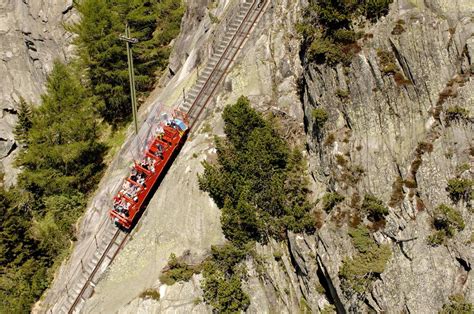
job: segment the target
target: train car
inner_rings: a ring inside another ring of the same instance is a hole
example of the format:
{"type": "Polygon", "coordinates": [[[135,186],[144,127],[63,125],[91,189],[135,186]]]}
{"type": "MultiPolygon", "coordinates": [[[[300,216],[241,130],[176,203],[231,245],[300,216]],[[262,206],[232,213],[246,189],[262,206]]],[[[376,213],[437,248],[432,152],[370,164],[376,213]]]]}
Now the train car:
{"type": "Polygon", "coordinates": [[[188,120],[185,114],[175,111],[172,118],[167,119],[156,128],[155,133],[144,154],[140,160],[135,162],[128,177],[124,179],[121,189],[113,199],[113,206],[109,213],[109,215],[117,227],[126,230],[130,230],[138,214],[143,210],[144,204],[150,195],[150,191],[154,188],[158,180],[172,163],[175,156],[186,140],[189,130],[189,125],[188,120]]]}

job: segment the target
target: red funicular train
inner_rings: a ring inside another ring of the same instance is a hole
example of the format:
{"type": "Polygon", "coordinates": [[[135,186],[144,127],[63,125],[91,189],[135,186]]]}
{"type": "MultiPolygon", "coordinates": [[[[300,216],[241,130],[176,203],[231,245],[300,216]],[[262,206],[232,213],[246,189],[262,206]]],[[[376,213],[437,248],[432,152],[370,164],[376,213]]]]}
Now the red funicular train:
{"type": "Polygon", "coordinates": [[[165,118],[155,130],[153,137],[148,146],[146,151],[139,162],[135,161],[134,165],[129,176],[124,181],[120,190],[113,200],[113,207],[109,212],[110,217],[118,227],[129,231],[137,215],[143,208],[144,203],[158,180],[164,173],[173,160],[178,150],[185,142],[189,129],[189,123],[186,115],[178,111],[175,111],[172,118],[165,118]]]}

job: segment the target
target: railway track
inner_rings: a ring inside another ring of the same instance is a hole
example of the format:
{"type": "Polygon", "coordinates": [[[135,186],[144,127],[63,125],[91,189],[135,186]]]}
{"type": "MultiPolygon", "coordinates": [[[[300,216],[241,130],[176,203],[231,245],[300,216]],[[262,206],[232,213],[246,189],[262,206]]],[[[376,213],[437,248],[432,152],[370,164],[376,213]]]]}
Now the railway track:
{"type": "Polygon", "coordinates": [[[188,98],[184,104],[179,108],[187,112],[190,120],[191,129],[196,124],[205,107],[209,104],[216,90],[241,49],[257,21],[262,14],[269,0],[257,0],[255,1],[244,1],[243,8],[247,11],[242,13],[243,17],[242,22],[236,25],[233,22],[229,27],[229,32],[224,38],[224,43],[220,45],[211,57],[201,76],[188,94],[188,98]]]}
{"type": "MultiPolygon", "coordinates": [[[[196,83],[188,94],[186,102],[181,105],[180,109],[188,113],[191,128],[197,123],[205,108],[211,101],[213,96],[222,80],[234,61],[238,53],[245,43],[252,30],[268,3],[268,0],[245,0],[241,5],[236,17],[227,28],[223,40],[211,56],[196,83]]],[[[105,232],[99,245],[95,237],[97,250],[90,261],[85,266],[82,261],[79,273],[73,275],[69,281],[74,283],[71,288],[66,285],[65,296],[47,313],[76,313],[80,312],[85,301],[94,293],[94,289],[100,277],[124,246],[129,238],[129,234],[121,231],[111,224],[107,223],[103,227],[105,232]]]]}

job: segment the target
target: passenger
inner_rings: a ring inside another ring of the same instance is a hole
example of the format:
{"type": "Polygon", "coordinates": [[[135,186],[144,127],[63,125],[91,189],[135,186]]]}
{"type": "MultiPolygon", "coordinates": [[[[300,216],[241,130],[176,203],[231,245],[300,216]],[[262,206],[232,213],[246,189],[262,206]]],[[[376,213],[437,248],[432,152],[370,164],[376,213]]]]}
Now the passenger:
{"type": "Polygon", "coordinates": [[[135,168],[134,168],[131,173],[130,179],[135,182],[137,182],[138,177],[137,176],[137,172],[135,168]]]}
{"type": "Polygon", "coordinates": [[[147,157],[147,164],[150,170],[150,171],[154,173],[155,172],[154,161],[151,159],[153,158],[147,157]]]}

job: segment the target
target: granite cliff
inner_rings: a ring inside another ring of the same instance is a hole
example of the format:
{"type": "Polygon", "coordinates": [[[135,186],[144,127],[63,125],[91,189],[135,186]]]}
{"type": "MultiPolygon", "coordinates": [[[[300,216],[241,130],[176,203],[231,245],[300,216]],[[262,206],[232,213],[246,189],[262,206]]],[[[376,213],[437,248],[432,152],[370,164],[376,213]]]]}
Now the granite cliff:
{"type": "MultiPolygon", "coordinates": [[[[248,275],[243,287],[251,298],[250,313],[338,311],[342,312],[402,312],[431,313],[439,311],[452,295],[461,294],[471,304],[474,300],[472,277],[472,256],[473,226],[471,196],[454,203],[446,189],[451,178],[473,179],[474,44],[474,9],[469,0],[394,1],[387,16],[363,28],[365,35],[358,43],[360,50],[349,65],[319,65],[300,58],[300,39],[295,26],[300,20],[307,1],[273,0],[215,98],[215,105],[186,145],[152,200],[133,237],[99,283],[93,296],[85,305],[83,312],[158,313],[205,313],[213,310],[202,302],[201,275],[196,275],[189,281],[168,286],[160,283],[159,276],[171,253],[187,256],[189,262],[197,263],[207,256],[210,246],[224,242],[219,220],[219,210],[207,195],[197,188],[197,174],[202,172],[201,160],[213,158],[212,135],[222,135],[221,111],[224,105],[233,102],[241,95],[247,95],[259,110],[273,113],[280,118],[288,139],[305,145],[310,175],[318,230],[315,235],[288,233],[288,241],[256,245],[255,253],[246,260],[248,275]],[[382,272],[371,277],[370,285],[361,293],[348,293],[339,275],[345,261],[358,255],[350,234],[351,228],[361,224],[369,225],[376,245],[384,245],[390,249],[390,257],[382,272]],[[428,241],[434,231],[433,222],[440,203],[455,207],[464,221],[464,227],[441,245],[434,245],[428,241]],[[388,210],[384,224],[378,225],[356,212],[363,206],[364,195],[376,195],[388,210]],[[343,198],[330,212],[323,211],[323,198],[328,193],[336,193],[343,198]],[[323,127],[315,121],[314,109],[323,109],[328,115],[323,127]],[[160,291],[160,299],[144,298],[140,293],[150,288],[160,291]],[[453,116],[453,108],[464,108],[463,114],[453,116]]],[[[6,12],[19,12],[43,28],[11,27],[6,23],[4,37],[14,33],[16,48],[4,49],[5,77],[19,73],[28,88],[10,88],[1,94],[8,106],[3,110],[7,136],[14,122],[15,104],[21,96],[34,101],[41,91],[41,84],[54,56],[67,58],[67,34],[58,27],[46,26],[74,15],[66,4],[52,5],[58,14],[45,15],[46,10],[23,1],[16,4],[4,1],[0,6],[6,12]],[[19,60],[19,70],[14,69],[14,60],[19,60]]],[[[219,33],[212,28],[217,19],[236,1],[188,1],[181,35],[176,41],[168,76],[160,81],[167,86],[153,93],[149,103],[156,101],[174,103],[196,78],[198,65],[207,58],[219,33]]],[[[91,205],[80,231],[78,248],[92,237],[88,229],[100,213],[91,205]]],[[[123,173],[118,170],[105,178],[98,192],[109,198],[107,184],[116,182],[123,173]]],[[[52,302],[61,292],[61,283],[57,279],[45,300],[52,302]]],[[[12,137],[5,136],[5,156],[9,156],[14,146],[12,137]]],[[[67,263],[59,273],[67,273],[67,263]]]]}
{"type": "Polygon", "coordinates": [[[44,91],[44,85],[47,75],[51,71],[54,60],[66,60],[72,55],[71,34],[64,30],[63,24],[72,22],[76,17],[71,0],[19,1],[2,0],[0,4],[0,51],[1,57],[0,74],[3,79],[0,89],[1,110],[0,119],[0,172],[5,173],[4,182],[6,186],[11,186],[15,181],[17,171],[12,165],[17,146],[12,131],[15,124],[18,105],[21,97],[33,104],[37,104],[44,91]]]}

